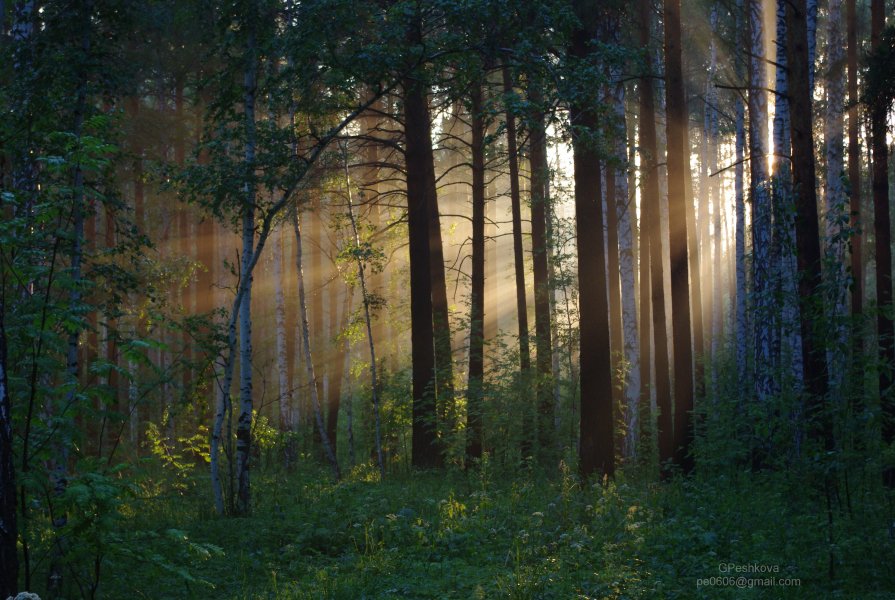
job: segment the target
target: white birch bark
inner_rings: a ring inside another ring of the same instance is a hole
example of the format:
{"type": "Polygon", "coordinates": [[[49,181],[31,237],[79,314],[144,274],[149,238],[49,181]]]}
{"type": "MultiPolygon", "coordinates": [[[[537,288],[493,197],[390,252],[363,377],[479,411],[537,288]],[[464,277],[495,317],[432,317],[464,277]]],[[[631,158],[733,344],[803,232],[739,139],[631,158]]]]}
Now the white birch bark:
{"type": "Polygon", "coordinates": [[[749,62],[749,123],[752,214],[752,228],[754,319],[755,391],[758,401],[763,404],[770,399],[774,392],[774,367],[772,351],[772,337],[775,308],[773,302],[771,270],[772,209],[767,168],[767,115],[766,66],[764,54],[764,29],[761,0],[747,0],[749,9],[751,54],[749,62]]]}

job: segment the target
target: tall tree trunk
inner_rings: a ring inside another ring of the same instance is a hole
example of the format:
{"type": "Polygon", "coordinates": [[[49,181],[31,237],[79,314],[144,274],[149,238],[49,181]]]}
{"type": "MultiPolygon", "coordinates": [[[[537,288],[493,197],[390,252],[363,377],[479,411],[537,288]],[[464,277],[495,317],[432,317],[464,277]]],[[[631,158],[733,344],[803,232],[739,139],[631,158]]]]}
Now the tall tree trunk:
{"type": "MultiPolygon", "coordinates": [[[[429,242],[428,240],[431,278],[431,295],[436,368],[435,395],[436,408],[439,403],[446,415],[451,415],[454,399],[454,382],[450,324],[441,225],[433,158],[427,163],[429,167],[424,171],[427,189],[426,195],[429,242]]],[[[428,146],[428,155],[432,157],[433,153],[430,139],[428,146]]],[[[444,424],[447,429],[451,429],[454,425],[449,422],[444,424]]],[[[429,117],[428,98],[425,115],[429,117]]],[[[425,128],[431,131],[431,123],[425,128]]]]}
{"type": "Polygon", "coordinates": [[[787,387],[801,389],[803,382],[803,370],[800,351],[801,341],[798,325],[799,319],[799,307],[797,285],[797,269],[795,251],[795,224],[789,208],[792,204],[792,178],[790,161],[790,114],[788,84],[786,29],[786,0],[778,0],[776,10],[776,79],[774,99],[773,143],[774,163],[773,192],[773,228],[772,261],[777,271],[776,294],[782,300],[781,317],[778,328],[772,333],[774,357],[779,357],[780,372],[791,377],[792,381],[787,387]]]}
{"type": "MultiPolygon", "coordinates": [[[[183,76],[178,74],[175,78],[175,114],[174,153],[175,163],[181,170],[185,163],[185,156],[184,89],[183,76]]],[[[181,381],[183,391],[184,405],[189,397],[193,379],[192,364],[192,341],[189,331],[183,331],[181,337],[183,360],[183,369],[181,381]]],[[[191,243],[189,211],[187,204],[182,204],[178,207],[179,235],[179,251],[181,256],[192,258],[190,249],[191,243]]],[[[181,290],[181,303],[184,315],[192,314],[191,297],[195,292],[195,286],[191,278],[181,290]]]]}
{"type": "Polygon", "coordinates": [[[826,362],[820,335],[813,324],[822,322],[823,316],[818,306],[820,302],[821,270],[820,244],[816,192],[812,114],[808,67],[808,42],[805,0],[787,2],[787,52],[791,106],[791,133],[793,176],[793,192],[795,196],[796,244],[799,276],[800,324],[806,390],[808,394],[807,415],[812,421],[812,432],[823,439],[828,450],[832,448],[833,439],[829,421],[822,413],[828,384],[826,362]]]}
{"type": "Polygon", "coordinates": [[[710,192],[713,211],[713,223],[714,253],[712,263],[714,285],[712,287],[713,299],[711,353],[713,360],[718,360],[724,338],[724,316],[722,263],[723,259],[722,234],[722,183],[719,175],[712,176],[718,169],[718,155],[720,143],[718,98],[714,82],[717,71],[717,55],[716,40],[718,24],[718,3],[712,5],[711,17],[712,35],[710,46],[710,72],[707,94],[709,109],[708,153],[709,159],[708,169],[711,175],[710,192]]]}
{"type": "MultiPolygon", "coordinates": [[[[876,248],[877,323],[879,340],[879,353],[881,366],[879,374],[879,391],[882,408],[882,436],[884,443],[891,444],[895,436],[895,404],[892,397],[893,370],[895,366],[895,329],[891,315],[892,295],[892,265],[888,173],[888,148],[886,142],[888,106],[880,99],[870,104],[870,144],[872,148],[872,192],[873,196],[876,248]]],[[[886,25],[885,0],[871,0],[871,47],[874,52],[881,46],[881,38],[886,25]]],[[[887,467],[884,473],[884,481],[888,487],[895,487],[895,467],[887,467]]]]}
{"type": "Polygon", "coordinates": [[[275,294],[276,364],[277,370],[278,391],[276,407],[277,425],[280,431],[288,432],[291,420],[290,409],[290,381],[288,367],[286,315],[284,287],[283,258],[285,237],[283,228],[280,228],[274,243],[273,254],[273,271],[275,294]]]}
{"type": "Polygon", "coordinates": [[[472,265],[470,307],[470,325],[467,400],[466,455],[468,459],[480,458],[482,453],[483,416],[484,320],[485,260],[485,241],[484,237],[485,217],[485,124],[483,112],[483,95],[481,82],[474,82],[470,93],[471,109],[472,195],[472,265]]]}
{"type": "MultiPolygon", "coordinates": [[[[573,136],[574,175],[577,243],[578,255],[583,258],[578,261],[581,392],[579,468],[583,476],[597,475],[610,477],[614,475],[614,449],[611,362],[609,352],[609,323],[605,247],[603,236],[603,217],[601,207],[601,179],[599,153],[589,136],[598,131],[599,125],[595,109],[588,101],[575,96],[570,103],[570,120],[579,132],[573,136]]],[[[576,14],[582,22],[582,26],[573,32],[570,54],[577,59],[584,61],[592,60],[590,46],[596,34],[597,6],[593,0],[577,0],[574,4],[576,14]]]]}
{"type": "MultiPolygon", "coordinates": [[[[324,276],[323,259],[326,237],[323,224],[324,203],[322,198],[317,198],[316,207],[306,215],[310,231],[309,238],[313,245],[309,248],[310,260],[310,272],[307,278],[310,308],[310,332],[317,362],[314,383],[318,398],[323,400],[325,389],[324,382],[327,378],[327,372],[330,366],[328,352],[329,348],[326,342],[324,318],[324,308],[328,303],[324,298],[326,284],[324,276]]],[[[319,430],[313,426],[312,437],[315,449],[322,450],[322,442],[319,430]]]]}
{"type": "MultiPolygon", "coordinates": [[[[861,316],[863,309],[863,279],[861,216],[862,190],[861,163],[859,134],[860,120],[860,101],[858,93],[858,50],[856,15],[856,0],[846,0],[848,93],[849,108],[848,121],[848,173],[850,188],[850,225],[852,232],[850,240],[851,262],[851,273],[853,280],[851,284],[851,314],[855,317],[861,316]]],[[[859,333],[854,336],[855,356],[860,356],[862,348],[862,335],[859,333]]]]}
{"type": "Polygon", "coordinates": [[[774,366],[772,352],[772,335],[775,319],[775,307],[771,288],[772,208],[768,185],[767,160],[767,113],[766,66],[764,54],[764,30],[762,4],[761,0],[747,0],[748,12],[747,19],[750,45],[749,72],[749,156],[752,208],[753,283],[755,340],[755,393],[760,406],[766,408],[775,390],[774,366]]]}
{"type": "MultiPolygon", "coordinates": [[[[689,166],[688,117],[682,72],[681,49],[680,0],[665,0],[664,8],[666,85],[667,155],[672,303],[674,354],[674,397],[675,401],[674,424],[675,463],[686,473],[692,471],[693,459],[690,452],[693,438],[693,348],[691,336],[688,252],[687,200],[689,196],[686,187],[689,166]]],[[[695,280],[699,273],[694,273],[695,280]]]]}
{"type": "Polygon", "coordinates": [[[615,184],[615,198],[611,200],[608,213],[616,212],[617,216],[621,286],[623,341],[623,354],[626,365],[625,394],[625,438],[624,455],[630,459],[636,458],[638,450],[640,419],[641,370],[635,285],[634,231],[634,204],[629,194],[628,169],[633,163],[627,163],[628,141],[625,114],[625,88],[620,69],[611,70],[611,78],[614,89],[613,96],[616,122],[615,153],[620,166],[614,169],[615,184]]]}
{"type": "MultiPolygon", "coordinates": [[[[858,137],[860,124],[860,99],[858,95],[858,44],[857,17],[855,13],[855,0],[846,0],[846,19],[848,26],[848,171],[851,217],[850,224],[852,232],[850,241],[851,247],[851,272],[853,280],[851,287],[851,314],[858,318],[864,310],[864,272],[861,255],[861,247],[863,240],[861,229],[861,198],[862,194],[861,167],[861,143],[858,137]]],[[[860,356],[863,337],[859,332],[855,337],[855,356],[860,356]]]]}
{"type": "MultiPolygon", "coordinates": [[[[404,81],[405,162],[407,175],[408,228],[409,234],[412,384],[412,465],[419,468],[439,467],[442,461],[437,435],[435,391],[435,338],[433,314],[433,280],[430,223],[433,219],[429,213],[437,205],[429,112],[426,87],[415,78],[408,77],[404,81]]],[[[417,44],[422,42],[421,27],[418,17],[408,30],[408,42],[417,44]]],[[[443,278],[443,262],[439,265],[443,278]]]]}
{"type": "MultiPolygon", "coordinates": [[[[519,177],[519,159],[517,145],[516,119],[512,108],[505,111],[506,131],[511,204],[516,301],[520,358],[520,370],[524,379],[531,367],[527,298],[525,284],[525,272],[519,177]]],[[[503,62],[502,71],[504,93],[509,97],[514,93],[513,79],[508,65],[503,62]]]]}
{"type": "Polygon", "coordinates": [[[297,284],[299,300],[299,319],[301,324],[302,342],[306,375],[311,398],[316,427],[319,432],[324,454],[330,465],[335,479],[339,481],[341,474],[334,448],[330,442],[324,422],[318,391],[317,378],[313,362],[311,341],[304,281],[303,262],[303,255],[300,218],[298,214],[298,207],[294,208],[292,215],[293,230],[295,235],[295,247],[297,284]]]}
{"type": "MultiPolygon", "coordinates": [[[[735,173],[734,177],[735,199],[735,268],[736,274],[735,307],[735,355],[738,381],[747,381],[747,353],[749,333],[747,306],[746,258],[745,239],[746,232],[745,215],[745,179],[744,167],[746,143],[745,126],[745,107],[741,98],[738,94],[735,100],[735,173]]],[[[737,0],[738,24],[743,31],[747,31],[743,22],[747,17],[743,12],[743,0],[737,0]]],[[[743,61],[737,57],[735,65],[738,80],[743,80],[743,61]]]]}
{"type": "MultiPolygon", "coordinates": [[[[623,353],[620,274],[618,240],[619,236],[618,225],[618,214],[616,206],[616,169],[606,160],[603,176],[605,195],[605,203],[601,198],[601,209],[605,216],[606,248],[606,266],[607,270],[609,321],[610,327],[610,366],[613,380],[612,391],[613,410],[622,410],[621,420],[626,421],[628,416],[622,401],[622,383],[621,374],[623,353]]],[[[624,429],[616,432],[616,446],[618,450],[623,450],[624,429]]],[[[613,137],[619,136],[614,132],[613,137]]]]}
{"type": "Polygon", "coordinates": [[[252,280],[251,266],[255,249],[255,215],[256,193],[254,182],[256,143],[255,109],[258,61],[254,20],[257,16],[251,13],[248,17],[249,27],[245,58],[246,62],[243,87],[244,93],[245,144],[244,155],[244,204],[242,208],[242,249],[240,277],[246,279],[245,294],[239,310],[239,357],[240,361],[239,386],[239,411],[236,434],[237,491],[235,507],[237,514],[245,515],[250,512],[250,463],[252,412],[253,408],[252,387],[253,363],[252,358],[252,318],[251,314],[252,280]]]}
{"type": "Polygon", "coordinates": [[[842,227],[847,217],[846,191],[844,186],[843,141],[845,95],[844,82],[844,47],[841,26],[842,13],[841,8],[842,0],[829,0],[828,11],[828,69],[826,86],[827,98],[825,125],[826,165],[826,198],[827,240],[826,247],[831,267],[828,304],[833,331],[829,362],[830,388],[838,392],[844,380],[848,330],[846,325],[847,275],[845,268],[845,234],[842,227]]]}
{"type": "MultiPolygon", "coordinates": [[[[381,426],[379,396],[378,369],[374,339],[370,295],[367,284],[366,271],[366,266],[360,250],[362,246],[354,211],[350,175],[348,167],[347,146],[346,148],[345,163],[346,193],[350,223],[352,228],[353,239],[355,247],[358,251],[355,255],[359,282],[361,287],[362,299],[370,359],[371,392],[374,423],[374,440],[377,463],[381,479],[385,479],[385,474],[381,438],[381,426]]],[[[351,462],[354,463],[354,453],[351,402],[349,397],[348,417],[349,453],[351,462]]],[[[345,353],[347,358],[348,351],[347,340],[345,353]]],[[[346,316],[350,308],[346,305],[346,316]]]]}
{"type": "Polygon", "coordinates": [[[529,99],[536,109],[530,118],[530,155],[531,185],[530,189],[532,250],[534,286],[535,332],[537,384],[537,435],[542,459],[552,452],[554,436],[554,416],[555,406],[552,387],[555,375],[552,364],[551,314],[550,307],[550,286],[548,264],[547,214],[550,208],[549,191],[549,173],[545,119],[540,105],[543,100],[539,90],[532,87],[528,90],[529,99]]]}
{"type": "MultiPolygon", "coordinates": [[[[658,434],[659,460],[663,464],[673,459],[674,452],[670,373],[667,334],[665,294],[662,252],[658,159],[659,155],[656,136],[655,94],[653,86],[652,53],[646,52],[645,57],[645,72],[640,84],[639,112],[642,184],[642,218],[648,239],[650,299],[653,321],[652,327],[654,343],[655,389],[658,418],[657,428],[658,434]]],[[[639,0],[639,41],[644,48],[650,48],[651,32],[651,5],[649,0],[639,0]]]]}

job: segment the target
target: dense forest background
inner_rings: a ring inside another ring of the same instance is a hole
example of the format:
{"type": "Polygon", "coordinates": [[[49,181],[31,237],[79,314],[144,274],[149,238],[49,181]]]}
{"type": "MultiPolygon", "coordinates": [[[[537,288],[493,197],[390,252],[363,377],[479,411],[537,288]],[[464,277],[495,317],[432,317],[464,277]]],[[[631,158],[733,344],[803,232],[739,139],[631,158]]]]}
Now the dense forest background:
{"type": "Polygon", "coordinates": [[[192,0],[18,0],[0,4],[0,599],[28,590],[47,598],[759,598],[895,598],[895,348],[892,248],[895,34],[886,0],[407,0],[192,0]]]}

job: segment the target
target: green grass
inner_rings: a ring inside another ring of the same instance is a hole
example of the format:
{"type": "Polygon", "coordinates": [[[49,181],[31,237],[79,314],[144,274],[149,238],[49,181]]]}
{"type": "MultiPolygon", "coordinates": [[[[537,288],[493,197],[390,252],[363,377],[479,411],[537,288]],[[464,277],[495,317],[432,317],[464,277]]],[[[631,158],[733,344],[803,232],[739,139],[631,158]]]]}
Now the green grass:
{"type": "Polygon", "coordinates": [[[345,599],[404,598],[577,598],[650,599],[695,598],[895,598],[895,545],[886,522],[891,512],[881,495],[851,496],[852,511],[835,499],[830,527],[824,498],[796,479],[782,474],[737,473],[659,484],[622,473],[610,486],[580,485],[568,472],[549,479],[527,473],[451,472],[395,476],[380,484],[366,469],[357,469],[342,482],[333,485],[323,470],[309,465],[291,474],[279,472],[256,475],[253,490],[254,514],[247,518],[217,518],[211,514],[206,489],[200,485],[191,494],[141,501],[133,506],[122,539],[142,544],[139,562],[133,553],[110,552],[104,563],[100,594],[102,598],[345,599]],[[780,570],[768,575],[744,574],[749,577],[799,578],[800,586],[774,587],[697,586],[697,580],[721,575],[719,564],[763,565],[780,570]],[[828,574],[832,551],[834,576],[828,574]]]}

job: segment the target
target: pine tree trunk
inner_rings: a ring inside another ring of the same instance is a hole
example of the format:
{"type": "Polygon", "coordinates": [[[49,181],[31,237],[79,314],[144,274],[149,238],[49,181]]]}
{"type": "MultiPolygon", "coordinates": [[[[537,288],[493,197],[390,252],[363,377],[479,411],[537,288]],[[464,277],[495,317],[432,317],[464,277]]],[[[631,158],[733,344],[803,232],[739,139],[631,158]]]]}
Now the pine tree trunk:
{"type": "MultiPolygon", "coordinates": [[[[429,213],[436,206],[434,166],[431,139],[431,129],[426,89],[416,78],[407,77],[404,82],[405,161],[407,176],[408,226],[409,236],[412,385],[412,465],[418,468],[439,467],[442,462],[437,436],[435,389],[435,332],[433,326],[433,281],[432,266],[435,261],[431,258],[433,237],[430,233],[430,222],[434,220],[429,213]]],[[[422,42],[421,27],[418,17],[408,30],[408,42],[413,44],[422,42]]],[[[440,265],[443,278],[443,261],[440,265]]]]}
{"type": "Polygon", "coordinates": [[[551,334],[550,287],[548,264],[547,214],[550,207],[549,188],[549,172],[544,114],[540,110],[541,96],[538,90],[529,87],[528,96],[535,108],[535,113],[531,115],[530,136],[530,155],[531,185],[530,189],[532,250],[534,286],[535,332],[537,384],[537,437],[542,458],[553,451],[555,404],[553,394],[554,371],[552,363],[553,354],[551,334]]]}
{"type": "MultiPolygon", "coordinates": [[[[581,393],[579,469],[583,477],[595,474],[608,477],[614,476],[614,449],[611,363],[609,352],[610,340],[605,247],[603,235],[603,217],[601,207],[602,186],[599,153],[593,141],[581,136],[598,131],[599,125],[595,108],[579,98],[572,98],[570,105],[570,120],[582,133],[573,136],[574,177],[577,253],[583,259],[578,261],[581,393]]],[[[579,0],[574,3],[575,11],[583,25],[573,32],[570,55],[580,60],[590,60],[590,44],[596,33],[597,10],[594,0],[579,0]]]]}
{"type": "MultiPolygon", "coordinates": [[[[856,15],[856,0],[846,0],[848,93],[849,108],[848,119],[848,172],[850,192],[850,226],[852,231],[850,240],[851,262],[851,314],[856,318],[862,314],[864,301],[862,251],[863,238],[861,228],[862,181],[859,133],[860,121],[860,101],[858,93],[858,49],[856,15]]],[[[862,336],[859,331],[854,337],[855,356],[860,356],[862,349],[862,336]]]]}
{"type": "MultiPolygon", "coordinates": [[[[531,367],[527,301],[525,282],[525,272],[519,177],[519,159],[517,145],[516,119],[513,109],[508,109],[505,114],[508,161],[513,233],[513,246],[517,315],[521,374],[524,379],[531,367]]],[[[503,86],[504,92],[508,97],[515,92],[512,77],[508,64],[504,63],[502,67],[503,86]]]]}
{"type": "Polygon", "coordinates": [[[471,106],[472,198],[472,264],[470,306],[470,325],[467,400],[466,452],[467,459],[476,459],[482,456],[483,414],[484,336],[485,247],[484,231],[485,223],[485,125],[483,112],[483,96],[481,82],[472,83],[470,95],[471,106]]]}
{"type": "MultiPolygon", "coordinates": [[[[689,280],[687,207],[688,195],[686,187],[689,164],[688,119],[681,60],[680,0],[665,0],[665,43],[667,148],[670,246],[674,356],[674,446],[675,462],[686,474],[692,470],[693,460],[690,453],[693,436],[693,344],[691,334],[689,280]]],[[[692,333],[701,336],[701,331],[692,333]]],[[[694,273],[695,280],[699,273],[694,273]]]]}
{"type": "MultiPolygon", "coordinates": [[[[658,151],[656,134],[655,94],[653,82],[652,54],[646,53],[645,75],[640,82],[640,101],[639,112],[642,186],[642,219],[648,236],[649,275],[648,279],[650,286],[655,374],[655,391],[658,414],[657,430],[658,434],[659,458],[661,463],[672,460],[674,455],[670,374],[667,333],[665,293],[662,253],[658,151]]],[[[652,24],[650,16],[652,12],[649,0],[639,0],[639,37],[642,47],[649,48],[652,24]]]]}
{"type": "Polygon", "coordinates": [[[791,133],[793,176],[793,192],[795,196],[796,244],[799,277],[800,325],[802,340],[802,355],[807,395],[806,414],[812,421],[812,434],[823,439],[826,449],[831,450],[833,443],[829,419],[821,413],[827,391],[828,377],[821,336],[813,324],[822,322],[823,316],[819,309],[821,286],[821,263],[815,176],[814,147],[812,127],[812,109],[808,69],[808,38],[805,0],[787,2],[787,54],[789,73],[788,83],[791,102],[791,133]]]}
{"type": "Polygon", "coordinates": [[[848,283],[845,268],[845,233],[842,226],[848,218],[844,181],[843,143],[845,94],[844,79],[844,42],[841,29],[842,9],[842,0],[830,0],[828,6],[827,59],[829,67],[826,84],[827,100],[825,121],[827,241],[826,246],[830,267],[829,295],[830,323],[833,329],[833,345],[829,352],[829,362],[830,388],[838,393],[844,380],[848,330],[846,321],[847,315],[846,309],[848,283]]]}
{"type": "Polygon", "coordinates": [[[629,194],[628,179],[628,170],[634,163],[627,163],[628,143],[625,110],[625,88],[620,69],[614,66],[610,72],[610,79],[613,86],[613,104],[615,115],[615,156],[620,166],[610,170],[615,180],[615,196],[609,198],[608,214],[617,214],[621,306],[623,335],[623,355],[625,363],[624,401],[625,411],[625,433],[624,456],[630,459],[637,458],[640,424],[641,369],[635,284],[634,227],[634,204],[629,194]]]}
{"type": "MultiPolygon", "coordinates": [[[[887,125],[887,105],[879,99],[870,106],[870,144],[872,148],[872,185],[876,246],[877,325],[878,330],[880,366],[879,379],[879,390],[883,416],[882,436],[884,444],[891,444],[895,436],[895,403],[892,398],[893,369],[895,369],[895,329],[891,315],[892,299],[892,265],[888,173],[888,148],[886,143],[887,125]]],[[[886,23],[885,0],[871,0],[871,47],[873,51],[881,46],[881,39],[886,23]]],[[[895,487],[895,467],[886,467],[884,474],[884,482],[889,487],[895,487]]]]}

